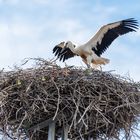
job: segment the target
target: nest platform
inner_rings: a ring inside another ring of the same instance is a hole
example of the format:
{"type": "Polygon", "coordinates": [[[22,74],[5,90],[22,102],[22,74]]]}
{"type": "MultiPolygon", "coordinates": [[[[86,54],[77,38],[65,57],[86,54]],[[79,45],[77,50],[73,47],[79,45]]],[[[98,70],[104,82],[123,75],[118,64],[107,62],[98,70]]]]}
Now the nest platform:
{"type": "Polygon", "coordinates": [[[61,131],[66,125],[68,129],[68,136],[70,140],[74,140],[89,139],[89,138],[96,139],[102,138],[103,139],[120,139],[120,135],[122,132],[125,139],[129,139],[133,133],[134,129],[137,125],[140,112],[140,84],[131,80],[128,78],[124,78],[120,76],[112,74],[111,72],[95,71],[90,72],[81,68],[69,67],[61,68],[53,62],[42,60],[36,60],[37,64],[32,68],[22,69],[18,68],[13,71],[6,72],[2,71],[0,73],[0,130],[3,136],[7,136],[13,139],[25,139],[29,138],[32,140],[43,140],[48,134],[48,127],[43,126],[45,121],[52,120],[56,122],[56,136],[57,138],[61,137],[61,131]]]}

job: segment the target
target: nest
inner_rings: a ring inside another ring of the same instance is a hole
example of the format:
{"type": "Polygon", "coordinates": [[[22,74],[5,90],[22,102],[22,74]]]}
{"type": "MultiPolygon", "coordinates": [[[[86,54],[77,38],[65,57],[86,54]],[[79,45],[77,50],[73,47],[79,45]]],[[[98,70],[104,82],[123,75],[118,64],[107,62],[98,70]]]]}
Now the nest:
{"type": "Polygon", "coordinates": [[[139,104],[140,102],[140,84],[133,81],[127,78],[123,78],[117,75],[114,75],[110,72],[97,71],[93,70],[92,72],[81,68],[69,67],[61,68],[53,62],[42,60],[36,60],[37,64],[34,68],[24,69],[17,68],[13,71],[5,72],[1,71],[0,74],[0,129],[3,135],[7,135],[13,139],[24,139],[29,138],[33,140],[43,140],[48,134],[48,128],[47,126],[37,129],[37,124],[44,124],[44,122],[51,119],[56,122],[56,137],[61,137],[60,133],[64,126],[68,126],[68,138],[74,140],[91,138],[96,139],[102,138],[107,139],[117,138],[115,139],[120,139],[121,132],[126,139],[129,139],[133,131],[133,127],[137,125],[140,108],[139,104]]]}

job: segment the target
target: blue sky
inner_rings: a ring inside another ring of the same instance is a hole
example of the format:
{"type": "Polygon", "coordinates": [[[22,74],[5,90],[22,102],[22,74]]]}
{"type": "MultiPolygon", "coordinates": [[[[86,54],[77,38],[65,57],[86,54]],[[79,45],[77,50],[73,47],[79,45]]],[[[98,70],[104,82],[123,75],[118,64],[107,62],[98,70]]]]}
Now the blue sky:
{"type": "MultiPolygon", "coordinates": [[[[62,41],[67,41],[69,40],[78,45],[82,44],[89,40],[98,30],[101,26],[105,24],[123,19],[134,17],[140,22],[140,2],[139,0],[129,1],[131,0],[126,1],[118,0],[111,1],[107,0],[64,0],[0,0],[0,48],[1,52],[0,57],[0,69],[4,68],[8,69],[8,66],[12,67],[15,64],[20,64],[22,59],[29,57],[41,57],[45,59],[49,59],[53,58],[52,50],[54,46],[62,41]]],[[[111,62],[107,65],[103,67],[103,70],[115,70],[115,73],[121,74],[123,76],[128,76],[132,77],[135,81],[140,81],[140,53],[139,55],[140,47],[140,30],[137,32],[131,33],[121,37],[114,41],[110,47],[103,55],[104,57],[109,58],[111,62]]],[[[70,65],[85,66],[80,58],[76,57],[65,62],[70,65]]],[[[59,65],[65,65],[62,63],[58,62],[59,65]]]]}

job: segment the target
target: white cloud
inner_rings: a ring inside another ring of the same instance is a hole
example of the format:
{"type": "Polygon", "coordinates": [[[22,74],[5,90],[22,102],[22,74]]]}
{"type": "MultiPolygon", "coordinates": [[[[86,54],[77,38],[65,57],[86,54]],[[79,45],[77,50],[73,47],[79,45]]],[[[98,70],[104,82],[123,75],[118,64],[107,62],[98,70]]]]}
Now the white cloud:
{"type": "Polygon", "coordinates": [[[0,47],[1,51],[0,60],[0,68],[8,66],[6,65],[11,65],[20,59],[23,59],[24,57],[28,57],[37,55],[37,51],[39,51],[39,44],[41,44],[39,40],[40,32],[36,27],[30,24],[25,24],[18,22],[20,23],[15,22],[17,23],[11,23],[10,25],[7,23],[0,23],[0,31],[1,29],[0,36],[0,40],[1,44],[0,47]],[[37,47],[38,44],[38,49],[37,47]]]}
{"type": "Polygon", "coordinates": [[[1,29],[0,36],[0,40],[1,44],[0,47],[2,51],[1,55],[0,56],[0,64],[1,62],[0,68],[7,67],[8,65],[12,65],[20,60],[21,60],[27,57],[43,57],[48,58],[53,57],[52,55],[52,51],[53,47],[58,40],[63,41],[58,37],[60,36],[53,38],[53,34],[52,37],[52,41],[48,39],[50,32],[51,34],[51,29],[54,30],[55,28],[55,33],[60,34],[64,34],[64,39],[70,39],[75,40],[75,43],[79,38],[80,43],[80,39],[84,38],[84,28],[77,22],[69,19],[67,20],[63,20],[65,19],[60,20],[59,24],[57,24],[58,28],[56,28],[56,25],[54,21],[55,20],[44,23],[36,24],[31,23],[27,21],[24,21],[19,18],[13,18],[15,19],[11,21],[13,22],[8,23],[6,22],[0,23],[0,31],[1,29]],[[45,30],[45,35],[44,33],[45,30]],[[72,35],[75,34],[74,36],[72,35]]]}
{"type": "MultiPolygon", "coordinates": [[[[84,27],[85,26],[81,24],[78,20],[70,19],[60,19],[59,23],[57,23],[57,27],[58,27],[55,31],[60,33],[60,34],[64,35],[64,39],[67,41],[68,40],[70,40],[76,43],[76,44],[80,44],[84,41],[88,41],[84,39],[87,37],[89,30],[88,32],[88,28],[84,27]]],[[[55,24],[53,25],[55,28],[56,24],[56,22],[54,22],[55,24]]]]}

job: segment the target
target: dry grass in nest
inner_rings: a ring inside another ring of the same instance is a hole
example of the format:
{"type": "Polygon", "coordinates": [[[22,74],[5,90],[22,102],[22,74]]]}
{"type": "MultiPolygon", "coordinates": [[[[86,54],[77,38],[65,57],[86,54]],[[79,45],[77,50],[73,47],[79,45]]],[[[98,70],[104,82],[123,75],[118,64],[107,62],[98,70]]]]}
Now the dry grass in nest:
{"type": "Polygon", "coordinates": [[[15,69],[15,71],[3,72],[2,70],[0,73],[0,124],[2,133],[16,139],[23,137],[20,139],[25,139],[32,136],[32,140],[43,140],[44,136],[46,137],[48,128],[47,127],[40,130],[33,131],[32,132],[30,128],[34,127],[35,125],[44,121],[48,119],[52,119],[56,121],[56,134],[59,138],[62,127],[67,125],[69,129],[69,138],[74,140],[75,139],[86,139],[90,137],[95,139],[100,138],[108,139],[113,138],[119,139],[120,133],[122,130],[126,139],[130,138],[133,130],[133,126],[137,123],[140,110],[139,104],[140,102],[140,84],[134,82],[127,78],[123,78],[112,74],[109,72],[97,71],[93,70],[91,74],[86,70],[73,67],[69,67],[61,68],[53,62],[39,59],[35,60],[37,64],[34,68],[26,69],[15,69]]]}

